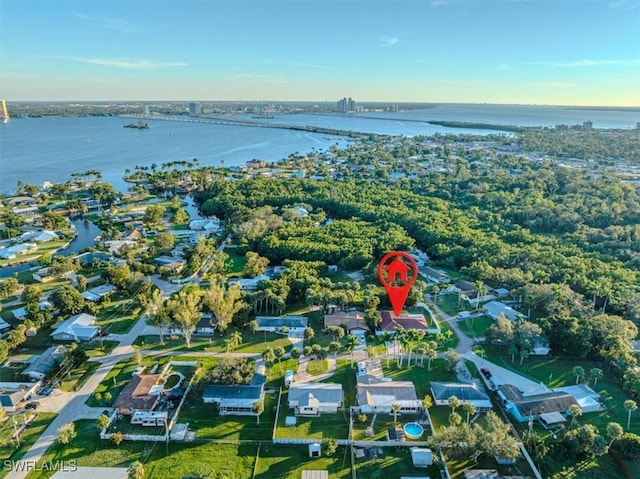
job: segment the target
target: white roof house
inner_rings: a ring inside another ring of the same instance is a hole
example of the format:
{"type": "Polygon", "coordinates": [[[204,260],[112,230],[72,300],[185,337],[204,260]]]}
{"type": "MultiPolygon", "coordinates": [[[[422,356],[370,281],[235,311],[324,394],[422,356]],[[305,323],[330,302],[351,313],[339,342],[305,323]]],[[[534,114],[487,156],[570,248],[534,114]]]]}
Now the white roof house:
{"type": "Polygon", "coordinates": [[[366,375],[358,377],[357,390],[357,408],[358,412],[365,413],[379,412],[380,413],[391,413],[393,409],[393,404],[398,403],[401,407],[400,412],[407,412],[414,413],[422,410],[422,402],[418,400],[414,384],[409,381],[382,381],[378,378],[372,376],[366,375]]]}
{"type": "Polygon", "coordinates": [[[461,403],[468,403],[473,404],[478,412],[486,412],[492,409],[492,405],[489,397],[476,383],[469,383],[437,382],[430,382],[431,386],[431,391],[436,405],[448,405],[449,398],[453,396],[457,397],[461,403]]]}
{"type": "Polygon", "coordinates": [[[27,232],[22,234],[19,239],[22,242],[27,241],[44,242],[48,242],[56,240],[60,237],[54,231],[47,230],[43,230],[41,231],[37,231],[27,232]]]}
{"type": "Polygon", "coordinates": [[[520,318],[524,318],[524,315],[518,312],[512,308],[499,301],[491,301],[483,305],[483,309],[486,314],[495,320],[499,318],[502,315],[511,321],[514,321],[520,318]]]}
{"type": "Polygon", "coordinates": [[[85,313],[81,313],[67,319],[58,325],[51,335],[55,340],[87,341],[92,339],[99,333],[99,326],[92,326],[96,319],[96,317],[85,313]]]}
{"type": "Polygon", "coordinates": [[[51,370],[55,366],[56,362],[62,358],[66,350],[66,347],[62,345],[52,346],[39,355],[34,355],[31,359],[30,365],[24,370],[22,374],[30,377],[33,379],[40,380],[44,378],[47,372],[51,370]]]}
{"type": "Polygon", "coordinates": [[[89,301],[94,302],[98,302],[104,298],[108,294],[116,290],[116,287],[110,284],[104,284],[88,290],[81,293],[84,298],[89,301]]]}
{"type": "Polygon", "coordinates": [[[288,401],[289,407],[294,409],[296,415],[319,415],[322,413],[335,413],[342,404],[343,398],[342,384],[324,383],[311,383],[294,383],[290,385],[288,396],[288,401]]]}
{"type": "MultiPolygon", "coordinates": [[[[24,307],[17,308],[11,311],[11,312],[16,319],[24,320],[28,313],[26,306],[24,307]]],[[[47,309],[53,309],[54,305],[50,302],[42,299],[39,303],[39,311],[43,311],[47,309]]]]}

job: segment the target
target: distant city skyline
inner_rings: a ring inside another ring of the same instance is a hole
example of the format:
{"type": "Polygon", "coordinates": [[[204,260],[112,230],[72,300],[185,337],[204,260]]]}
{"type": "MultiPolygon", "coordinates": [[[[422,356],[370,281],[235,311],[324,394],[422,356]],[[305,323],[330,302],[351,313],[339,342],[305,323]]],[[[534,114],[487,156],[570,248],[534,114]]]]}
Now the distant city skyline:
{"type": "Polygon", "coordinates": [[[0,97],[12,101],[163,101],[299,101],[336,102],[347,95],[362,102],[500,103],[601,106],[640,106],[640,0],[173,0],[153,0],[94,2],[79,0],[0,0],[0,97]]]}

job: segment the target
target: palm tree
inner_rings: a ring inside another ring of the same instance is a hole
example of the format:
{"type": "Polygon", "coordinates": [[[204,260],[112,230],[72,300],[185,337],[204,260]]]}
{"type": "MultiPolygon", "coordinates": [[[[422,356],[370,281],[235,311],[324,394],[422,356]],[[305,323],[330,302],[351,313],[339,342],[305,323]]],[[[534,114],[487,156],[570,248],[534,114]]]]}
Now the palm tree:
{"type": "Polygon", "coordinates": [[[252,407],[252,411],[256,414],[257,420],[257,425],[261,424],[260,423],[260,416],[264,411],[264,401],[262,400],[258,400],[253,403],[252,407]]]}
{"type": "Polygon", "coordinates": [[[581,378],[585,377],[585,371],[583,367],[581,366],[576,366],[572,369],[572,373],[576,376],[576,384],[578,384],[581,378]]]}
{"type": "Polygon", "coordinates": [[[590,371],[590,377],[593,381],[594,386],[596,386],[598,380],[602,378],[603,376],[603,371],[599,368],[592,368],[590,371]]]}
{"type": "Polygon", "coordinates": [[[455,412],[456,408],[460,406],[461,403],[460,402],[459,398],[456,397],[458,396],[453,395],[448,398],[448,404],[452,409],[452,413],[455,412]]]}
{"type": "Polygon", "coordinates": [[[397,403],[393,403],[391,407],[392,407],[392,412],[394,419],[394,424],[397,423],[397,416],[399,413],[402,407],[401,404],[397,403]]]}
{"type": "Polygon", "coordinates": [[[428,361],[428,371],[431,371],[431,368],[432,360],[436,358],[438,353],[437,350],[437,344],[433,341],[429,341],[427,344],[428,348],[425,353],[427,357],[428,361]]]}
{"type": "Polygon", "coordinates": [[[387,332],[389,331],[384,331],[379,337],[381,341],[385,346],[385,356],[386,360],[387,368],[389,367],[389,356],[388,352],[387,343],[392,341],[394,336],[393,333],[387,332]]]}
{"type": "Polygon", "coordinates": [[[285,349],[281,346],[279,346],[275,348],[274,347],[273,351],[275,359],[277,359],[279,364],[280,370],[281,371],[282,371],[281,362],[281,360],[285,353],[285,349]]]}
{"type": "Polygon", "coordinates": [[[422,406],[425,411],[429,409],[433,406],[433,401],[430,395],[428,394],[426,395],[425,395],[422,401],[422,406]]]}
{"type": "Polygon", "coordinates": [[[346,343],[344,347],[345,351],[349,352],[351,356],[351,368],[353,368],[353,364],[355,347],[359,345],[360,343],[357,337],[351,334],[350,334],[346,336],[346,343]]]}
{"type": "Polygon", "coordinates": [[[466,414],[466,422],[469,423],[470,419],[470,417],[476,413],[476,406],[469,402],[466,402],[462,404],[462,409],[466,414]]]}
{"type": "Polygon", "coordinates": [[[632,412],[638,409],[637,403],[633,400],[629,399],[624,402],[624,407],[628,412],[628,416],[627,429],[631,428],[630,427],[630,423],[631,417],[632,412]]]}
{"type": "Polygon", "coordinates": [[[572,422],[571,420],[570,428],[574,426],[577,419],[579,417],[582,415],[582,408],[577,404],[572,404],[569,408],[569,413],[572,417],[572,422]]]}

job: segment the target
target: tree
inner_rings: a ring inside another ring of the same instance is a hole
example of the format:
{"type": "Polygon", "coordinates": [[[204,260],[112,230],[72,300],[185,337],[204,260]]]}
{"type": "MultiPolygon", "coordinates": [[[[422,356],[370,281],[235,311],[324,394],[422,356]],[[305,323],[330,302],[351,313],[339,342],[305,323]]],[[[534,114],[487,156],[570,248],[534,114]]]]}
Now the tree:
{"type": "Polygon", "coordinates": [[[187,348],[190,348],[192,333],[201,317],[201,300],[200,302],[201,295],[199,290],[195,288],[190,289],[184,288],[178,292],[176,297],[172,298],[167,301],[167,307],[173,320],[177,322],[181,327],[182,332],[185,339],[187,348]]]}
{"type": "Polygon", "coordinates": [[[69,285],[63,285],[51,295],[52,302],[63,315],[74,315],[81,312],[85,305],[85,300],[79,291],[69,285]]]}
{"type": "Polygon", "coordinates": [[[97,425],[98,429],[102,430],[108,427],[108,426],[110,422],[110,418],[105,414],[100,414],[97,419],[97,425]]]}
{"type": "Polygon", "coordinates": [[[242,334],[236,330],[231,335],[228,339],[225,340],[226,352],[227,354],[235,350],[241,345],[243,341],[242,334]]]}
{"type": "Polygon", "coordinates": [[[154,228],[158,226],[161,222],[166,210],[164,206],[156,204],[152,204],[146,208],[143,218],[143,223],[148,226],[154,228]]]}
{"type": "Polygon", "coordinates": [[[473,404],[469,402],[466,402],[462,404],[462,409],[464,413],[465,411],[466,417],[466,422],[469,423],[470,419],[470,417],[474,415],[476,412],[476,408],[473,404]]]}
{"type": "Polygon", "coordinates": [[[455,412],[456,408],[460,406],[461,402],[457,396],[453,395],[449,397],[447,401],[449,406],[452,410],[452,412],[455,412]]]}
{"type": "Polygon", "coordinates": [[[570,414],[572,418],[571,422],[570,427],[574,427],[577,418],[581,417],[583,412],[581,407],[577,404],[572,404],[569,408],[569,414],[570,414]]]}
{"type": "Polygon", "coordinates": [[[290,354],[291,358],[295,360],[299,359],[301,353],[300,349],[294,347],[294,348],[291,349],[290,354]]]}
{"type": "Polygon", "coordinates": [[[353,368],[354,354],[355,348],[360,344],[359,339],[355,336],[351,334],[350,334],[346,336],[346,342],[344,347],[345,351],[349,352],[350,353],[351,363],[351,368],[353,368]]]}
{"type": "Polygon", "coordinates": [[[104,395],[104,399],[107,404],[110,404],[112,400],[112,395],[108,390],[104,395]]]}
{"type": "Polygon", "coordinates": [[[127,474],[127,479],[143,479],[145,474],[143,465],[140,461],[135,461],[128,467],[127,474]]]}
{"type": "Polygon", "coordinates": [[[638,407],[637,403],[633,400],[629,399],[624,402],[624,407],[628,412],[628,416],[627,429],[631,428],[630,427],[631,416],[632,412],[638,409],[638,407]]]}
{"type": "Polygon", "coordinates": [[[285,350],[283,346],[278,346],[273,349],[274,356],[278,361],[280,369],[281,372],[282,370],[281,361],[285,354],[285,350]]]}
{"type": "Polygon", "coordinates": [[[304,339],[307,341],[309,341],[314,338],[315,334],[315,331],[310,327],[306,327],[304,331],[304,339]]]}
{"type": "Polygon", "coordinates": [[[596,386],[598,380],[602,378],[603,376],[603,371],[599,368],[593,368],[591,369],[590,370],[590,379],[594,381],[593,382],[594,386],[596,386]]]}
{"type": "Polygon", "coordinates": [[[224,332],[233,319],[234,315],[240,311],[244,305],[242,298],[243,294],[240,285],[234,284],[226,290],[221,284],[215,282],[204,292],[203,301],[204,305],[217,317],[217,328],[224,332]]]}
{"type": "Polygon", "coordinates": [[[111,434],[110,439],[116,446],[119,446],[124,440],[124,436],[121,431],[117,431],[116,433],[111,434]]]}
{"type": "Polygon", "coordinates": [[[622,438],[624,432],[622,427],[619,423],[611,422],[606,425],[606,435],[609,440],[608,447],[612,447],[611,446],[615,440],[616,441],[622,438]]]}
{"type": "Polygon", "coordinates": [[[338,441],[334,438],[329,437],[324,439],[322,444],[323,446],[325,456],[332,456],[337,450],[338,445],[338,441]]]}
{"type": "Polygon", "coordinates": [[[391,407],[394,420],[394,423],[397,423],[397,417],[402,407],[401,404],[397,403],[393,403],[391,407]]]}
{"type": "Polygon", "coordinates": [[[257,253],[252,251],[248,251],[245,255],[245,265],[243,271],[246,276],[255,277],[264,274],[269,263],[269,259],[261,256],[257,253]]]}
{"type": "Polygon", "coordinates": [[[447,364],[447,369],[448,371],[452,371],[456,364],[461,360],[462,356],[454,350],[450,348],[444,353],[444,359],[446,360],[447,364]]]}
{"type": "Polygon", "coordinates": [[[169,327],[172,321],[169,309],[165,306],[161,306],[147,318],[146,323],[151,326],[155,327],[158,331],[160,341],[161,345],[164,345],[164,334],[165,330],[169,327]]]}
{"type": "Polygon", "coordinates": [[[143,358],[141,352],[138,350],[136,350],[133,354],[133,359],[138,366],[142,366],[143,360],[143,358]]]}
{"type": "Polygon", "coordinates": [[[77,434],[75,429],[75,425],[72,421],[60,427],[57,431],[57,441],[62,444],[66,445],[70,444],[77,434]]]}
{"type": "Polygon", "coordinates": [[[337,342],[338,341],[334,341],[329,344],[328,348],[330,353],[334,354],[334,357],[336,357],[342,346],[341,343],[337,342]]]}
{"type": "Polygon", "coordinates": [[[448,417],[448,421],[450,425],[455,427],[460,425],[462,421],[462,417],[457,413],[456,412],[452,412],[448,417]]]}
{"type": "Polygon", "coordinates": [[[264,411],[264,401],[262,400],[258,400],[253,403],[252,408],[253,413],[256,414],[257,420],[257,425],[261,424],[260,423],[260,416],[264,411]]]}
{"type": "Polygon", "coordinates": [[[433,402],[432,397],[428,394],[426,394],[423,399],[422,402],[422,407],[425,411],[429,409],[433,406],[433,402]]]}
{"type": "Polygon", "coordinates": [[[576,384],[578,384],[581,378],[585,377],[585,371],[583,367],[581,366],[576,366],[572,369],[572,373],[576,376],[576,384]]]}

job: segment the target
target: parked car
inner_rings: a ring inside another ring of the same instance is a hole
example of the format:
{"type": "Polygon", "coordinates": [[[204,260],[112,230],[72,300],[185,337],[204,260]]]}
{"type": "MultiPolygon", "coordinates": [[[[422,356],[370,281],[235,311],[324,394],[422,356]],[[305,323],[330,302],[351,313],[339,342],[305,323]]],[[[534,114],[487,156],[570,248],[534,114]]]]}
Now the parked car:
{"type": "Polygon", "coordinates": [[[38,406],[38,402],[36,401],[31,401],[26,404],[25,407],[26,410],[35,410],[38,406]]]}
{"type": "Polygon", "coordinates": [[[41,396],[48,396],[52,394],[53,390],[49,387],[44,387],[37,390],[37,394],[41,396]]]}
{"type": "Polygon", "coordinates": [[[489,370],[485,368],[481,368],[481,372],[485,377],[488,381],[492,376],[492,375],[489,370]]]}

